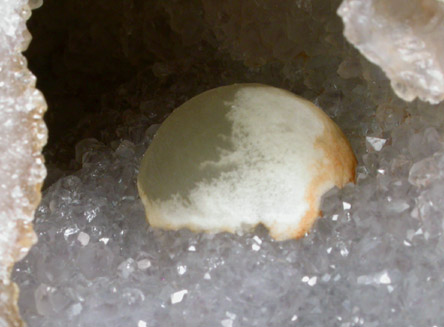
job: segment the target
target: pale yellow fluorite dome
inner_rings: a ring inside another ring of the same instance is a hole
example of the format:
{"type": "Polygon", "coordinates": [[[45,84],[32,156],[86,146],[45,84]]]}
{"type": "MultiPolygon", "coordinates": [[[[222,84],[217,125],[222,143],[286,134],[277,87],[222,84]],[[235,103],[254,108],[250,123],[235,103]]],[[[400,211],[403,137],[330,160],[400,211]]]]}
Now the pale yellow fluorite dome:
{"type": "Polygon", "coordinates": [[[356,160],[349,144],[337,125],[320,109],[312,103],[285,90],[258,84],[236,84],[210,90],[191,99],[176,109],[161,126],[143,158],[138,179],[139,192],[145,207],[147,219],[152,226],[167,229],[189,228],[194,231],[219,232],[223,231],[236,232],[246,231],[261,223],[269,229],[272,237],[279,240],[301,237],[308,232],[319,213],[320,197],[334,186],[340,187],[354,180],[356,160]]]}

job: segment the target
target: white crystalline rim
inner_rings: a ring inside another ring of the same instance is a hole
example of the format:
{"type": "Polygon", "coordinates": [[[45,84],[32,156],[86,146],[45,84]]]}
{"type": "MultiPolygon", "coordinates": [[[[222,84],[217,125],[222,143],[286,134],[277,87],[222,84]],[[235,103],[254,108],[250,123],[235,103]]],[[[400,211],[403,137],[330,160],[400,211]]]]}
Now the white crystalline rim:
{"type": "MultiPolygon", "coordinates": [[[[142,161],[138,184],[139,192],[145,207],[147,218],[152,226],[168,229],[177,229],[185,227],[195,231],[218,232],[222,231],[237,232],[250,229],[261,223],[269,229],[272,237],[279,240],[301,237],[308,232],[318,214],[321,195],[334,186],[341,187],[354,179],[356,160],[347,141],[341,131],[325,113],[310,102],[287,91],[259,84],[237,84],[207,91],[186,103],[205,97],[212,98],[235,91],[234,101],[229,104],[231,108],[226,116],[232,125],[231,141],[234,146],[234,151],[221,151],[219,160],[196,163],[202,168],[209,167],[216,169],[231,166],[237,169],[222,173],[218,178],[210,180],[202,180],[190,191],[188,202],[179,194],[172,194],[168,200],[158,200],[142,182],[151,173],[146,171],[149,161],[155,159],[151,145],[142,161]]],[[[170,142],[174,144],[169,131],[171,122],[193,114],[189,106],[183,105],[176,109],[160,128],[158,134],[153,142],[170,142]]],[[[178,172],[171,172],[171,178],[177,178],[178,172]]]]}

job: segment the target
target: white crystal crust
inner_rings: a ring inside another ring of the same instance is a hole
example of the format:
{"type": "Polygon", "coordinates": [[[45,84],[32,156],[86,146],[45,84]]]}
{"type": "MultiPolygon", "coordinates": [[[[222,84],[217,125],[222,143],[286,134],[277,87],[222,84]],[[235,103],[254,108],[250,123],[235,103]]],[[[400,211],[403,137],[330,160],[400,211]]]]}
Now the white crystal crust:
{"type": "Polygon", "coordinates": [[[391,86],[398,96],[407,101],[412,101],[416,98],[436,104],[444,99],[444,60],[442,54],[444,50],[444,5],[436,0],[344,0],[338,10],[338,14],[342,17],[345,26],[344,35],[367,59],[381,67],[391,81],[391,86]]]}

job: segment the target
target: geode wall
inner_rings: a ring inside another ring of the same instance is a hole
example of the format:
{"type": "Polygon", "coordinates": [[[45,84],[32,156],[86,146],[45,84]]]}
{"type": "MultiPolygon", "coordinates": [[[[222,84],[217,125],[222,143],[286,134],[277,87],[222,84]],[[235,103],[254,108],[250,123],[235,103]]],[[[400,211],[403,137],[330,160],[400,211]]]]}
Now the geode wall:
{"type": "MultiPolygon", "coordinates": [[[[49,128],[49,142],[45,150],[48,173],[42,202],[36,214],[36,231],[40,240],[27,257],[14,267],[14,280],[21,286],[20,311],[29,326],[214,326],[364,326],[439,325],[444,320],[442,306],[443,211],[442,190],[444,116],[441,105],[434,106],[418,101],[406,104],[393,93],[390,82],[398,94],[411,101],[416,96],[434,103],[442,98],[439,41],[443,36],[442,5],[436,1],[385,1],[345,1],[340,8],[348,39],[373,62],[380,64],[391,81],[343,38],[343,23],[336,13],[341,1],[284,0],[116,1],[47,0],[34,14],[28,25],[34,39],[25,55],[50,108],[45,118],[49,128]],[[322,209],[324,215],[310,235],[298,242],[273,242],[261,227],[248,235],[199,235],[187,231],[164,232],[147,227],[135,184],[139,161],[158,125],[176,107],[189,98],[209,88],[239,82],[259,82],[288,89],[315,102],[344,129],[359,160],[357,185],[325,197],[322,209]]],[[[2,112],[1,203],[1,277],[3,282],[0,326],[19,326],[9,274],[13,262],[23,257],[34,238],[29,223],[39,198],[38,188],[45,173],[39,152],[47,136],[41,119],[45,105],[21,53],[31,40],[24,24],[30,13],[23,0],[0,3],[0,85],[0,104],[2,112]]]]}
{"type": "Polygon", "coordinates": [[[31,8],[23,1],[3,1],[0,5],[1,16],[0,21],[0,113],[1,117],[0,130],[0,177],[0,322],[0,326],[20,326],[16,304],[17,292],[16,285],[10,281],[10,275],[14,262],[19,260],[26,255],[31,245],[35,243],[36,239],[32,226],[34,212],[40,200],[40,189],[46,173],[41,152],[42,147],[46,142],[46,128],[42,119],[43,114],[46,109],[45,101],[39,91],[35,89],[35,78],[28,69],[26,60],[20,52],[26,49],[31,39],[30,35],[26,28],[25,23],[31,13],[31,8]]]}

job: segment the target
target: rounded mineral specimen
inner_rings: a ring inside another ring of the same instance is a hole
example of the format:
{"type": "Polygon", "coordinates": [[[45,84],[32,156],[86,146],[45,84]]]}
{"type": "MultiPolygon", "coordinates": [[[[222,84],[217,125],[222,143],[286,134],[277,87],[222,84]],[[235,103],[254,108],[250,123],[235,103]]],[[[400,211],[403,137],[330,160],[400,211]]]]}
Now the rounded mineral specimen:
{"type": "Polygon", "coordinates": [[[300,237],[309,231],[319,213],[320,200],[323,193],[335,186],[341,187],[355,179],[356,159],[346,138],[334,122],[320,109],[312,103],[285,90],[258,84],[237,84],[209,90],[191,99],[176,109],[160,127],[152,143],[143,157],[138,178],[138,189],[145,208],[147,219],[152,226],[167,229],[189,228],[194,231],[223,232],[240,232],[248,230],[259,224],[265,225],[274,239],[283,240],[300,237]]]}

